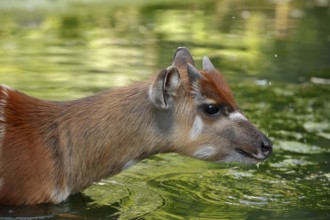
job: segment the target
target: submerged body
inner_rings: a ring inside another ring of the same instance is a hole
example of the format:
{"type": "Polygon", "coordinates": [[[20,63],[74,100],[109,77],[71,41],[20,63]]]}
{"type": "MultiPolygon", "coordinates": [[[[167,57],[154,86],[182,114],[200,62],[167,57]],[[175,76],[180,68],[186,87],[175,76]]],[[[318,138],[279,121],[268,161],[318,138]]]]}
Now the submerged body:
{"type": "Polygon", "coordinates": [[[0,87],[0,204],[11,205],[49,203],[59,203],[66,199],[70,194],[75,193],[104,178],[115,174],[143,159],[158,153],[175,152],[201,159],[220,162],[230,162],[257,163],[267,158],[271,153],[271,143],[262,133],[239,112],[228,86],[207,58],[203,62],[204,67],[201,72],[194,68],[192,57],[187,49],[179,48],[175,54],[173,65],[161,71],[156,78],[149,81],[136,83],[130,86],[103,92],[93,96],[74,101],[62,102],[54,102],[37,99],[5,86],[0,87]]]}

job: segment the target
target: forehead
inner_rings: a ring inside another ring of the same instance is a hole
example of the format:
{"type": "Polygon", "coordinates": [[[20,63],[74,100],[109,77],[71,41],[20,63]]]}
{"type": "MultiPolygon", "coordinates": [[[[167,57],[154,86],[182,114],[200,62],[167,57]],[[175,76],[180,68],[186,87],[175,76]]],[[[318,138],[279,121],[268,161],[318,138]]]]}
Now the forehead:
{"type": "Polygon", "coordinates": [[[216,70],[210,71],[212,72],[207,72],[203,70],[200,71],[204,77],[200,80],[200,87],[201,95],[206,98],[214,100],[217,104],[225,104],[229,105],[232,109],[237,110],[237,106],[233,95],[228,84],[222,75],[216,70]]]}

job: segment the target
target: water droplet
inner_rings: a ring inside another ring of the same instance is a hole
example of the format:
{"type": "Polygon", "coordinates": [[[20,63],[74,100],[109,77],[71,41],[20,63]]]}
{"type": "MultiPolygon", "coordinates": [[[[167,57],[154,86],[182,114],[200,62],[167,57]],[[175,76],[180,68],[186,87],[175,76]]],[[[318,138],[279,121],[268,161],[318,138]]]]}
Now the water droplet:
{"type": "Polygon", "coordinates": [[[248,11],[246,10],[241,12],[241,17],[244,19],[248,19],[250,17],[251,13],[248,11]]]}
{"type": "Polygon", "coordinates": [[[274,56],[276,59],[278,55],[276,54],[274,54],[274,56]]]}

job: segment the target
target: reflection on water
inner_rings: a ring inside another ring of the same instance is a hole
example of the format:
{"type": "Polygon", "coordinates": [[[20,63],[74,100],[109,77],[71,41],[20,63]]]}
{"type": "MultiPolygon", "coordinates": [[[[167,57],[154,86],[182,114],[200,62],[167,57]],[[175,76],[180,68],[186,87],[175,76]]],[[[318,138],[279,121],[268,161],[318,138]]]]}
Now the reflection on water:
{"type": "Polygon", "coordinates": [[[199,66],[203,55],[208,55],[212,61],[226,76],[244,113],[263,130],[268,133],[274,143],[274,155],[258,168],[241,166],[234,164],[212,164],[172,154],[156,156],[142,162],[119,175],[99,182],[62,204],[21,207],[0,207],[0,217],[14,218],[19,216],[58,219],[106,218],[111,219],[183,219],[330,219],[330,169],[329,163],[330,149],[330,105],[328,101],[330,72],[329,1],[228,1],[191,1],[187,3],[161,0],[153,1],[133,1],[125,0],[114,3],[102,0],[90,1],[69,0],[65,1],[14,1],[0,1],[0,82],[41,98],[67,100],[92,94],[106,88],[128,85],[131,81],[146,79],[158,70],[170,64],[174,50],[179,46],[189,47],[199,66]]]}

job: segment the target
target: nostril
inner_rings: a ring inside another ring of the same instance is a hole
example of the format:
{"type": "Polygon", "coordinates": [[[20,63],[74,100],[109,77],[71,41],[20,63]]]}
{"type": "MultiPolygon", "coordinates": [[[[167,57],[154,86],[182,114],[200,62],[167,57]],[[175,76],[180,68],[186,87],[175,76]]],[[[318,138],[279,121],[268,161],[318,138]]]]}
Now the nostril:
{"type": "Polygon", "coordinates": [[[261,151],[265,156],[269,156],[272,152],[272,145],[270,141],[266,139],[265,138],[262,142],[261,147],[261,151]]]}

